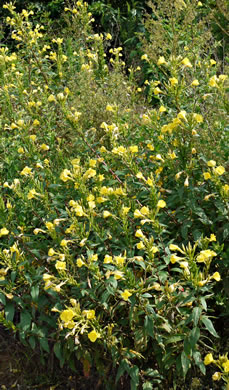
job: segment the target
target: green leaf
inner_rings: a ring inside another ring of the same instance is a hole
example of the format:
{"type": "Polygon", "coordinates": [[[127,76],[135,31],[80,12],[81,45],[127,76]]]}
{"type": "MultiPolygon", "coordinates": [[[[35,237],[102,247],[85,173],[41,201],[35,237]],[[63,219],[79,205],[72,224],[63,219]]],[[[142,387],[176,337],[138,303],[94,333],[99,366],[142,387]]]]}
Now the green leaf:
{"type": "Polygon", "coordinates": [[[129,372],[129,365],[127,360],[125,359],[123,359],[120,364],[118,370],[115,381],[116,384],[125,372],[129,372]]]}
{"type": "Polygon", "coordinates": [[[181,355],[181,365],[183,373],[184,378],[185,377],[189,368],[190,364],[190,361],[186,355],[184,351],[183,351],[181,355]]]}
{"type": "Polygon", "coordinates": [[[53,349],[54,353],[59,360],[60,362],[60,367],[63,367],[65,360],[64,356],[63,356],[61,344],[60,342],[56,342],[53,349]]]}
{"type": "Polygon", "coordinates": [[[201,355],[199,351],[195,351],[193,354],[193,357],[196,364],[200,369],[203,374],[205,375],[206,373],[206,368],[203,362],[202,363],[201,355]]]}
{"type": "Polygon", "coordinates": [[[0,303],[2,303],[5,307],[6,303],[6,299],[4,294],[2,293],[0,293],[0,303]]]}
{"type": "Polygon", "coordinates": [[[195,307],[193,310],[192,317],[192,321],[193,319],[194,326],[197,326],[202,310],[200,307],[195,307]]]}
{"type": "Polygon", "coordinates": [[[35,349],[36,345],[36,340],[34,336],[30,336],[29,339],[29,343],[32,349],[35,349]]]}
{"type": "Polygon", "coordinates": [[[203,315],[201,319],[206,328],[213,336],[218,338],[219,337],[214,327],[212,322],[208,317],[204,316],[203,315]]]}
{"type": "Polygon", "coordinates": [[[153,386],[152,383],[148,382],[145,382],[143,385],[143,390],[153,390],[153,386]]]}
{"type": "Polygon", "coordinates": [[[135,365],[129,369],[129,374],[131,378],[131,390],[137,390],[139,382],[139,368],[135,365]]]}
{"type": "Polygon", "coordinates": [[[196,344],[199,339],[200,335],[200,329],[198,327],[194,327],[196,328],[193,328],[191,332],[190,331],[189,340],[190,344],[192,349],[194,349],[194,348],[196,344]]]}
{"type": "Polygon", "coordinates": [[[39,285],[35,285],[37,286],[32,286],[31,291],[31,296],[34,302],[37,302],[38,301],[39,293],[39,285]]]}
{"type": "Polygon", "coordinates": [[[154,337],[154,321],[152,317],[153,316],[145,316],[144,327],[144,328],[148,335],[152,337],[153,339],[154,337]]]}
{"type": "Polygon", "coordinates": [[[184,335],[174,335],[172,336],[171,336],[167,338],[166,337],[165,344],[166,345],[171,343],[175,343],[183,340],[184,339],[184,335]]]}
{"type": "Polygon", "coordinates": [[[25,311],[27,312],[21,312],[20,316],[20,320],[19,327],[25,332],[29,330],[30,328],[32,318],[29,312],[25,311]]]}
{"type": "Polygon", "coordinates": [[[38,341],[40,341],[40,345],[43,350],[49,353],[50,352],[49,343],[48,345],[48,340],[46,338],[42,338],[38,341]]]}
{"type": "Polygon", "coordinates": [[[13,322],[14,315],[15,311],[14,304],[12,302],[8,302],[5,307],[5,317],[7,321],[13,322]]]}

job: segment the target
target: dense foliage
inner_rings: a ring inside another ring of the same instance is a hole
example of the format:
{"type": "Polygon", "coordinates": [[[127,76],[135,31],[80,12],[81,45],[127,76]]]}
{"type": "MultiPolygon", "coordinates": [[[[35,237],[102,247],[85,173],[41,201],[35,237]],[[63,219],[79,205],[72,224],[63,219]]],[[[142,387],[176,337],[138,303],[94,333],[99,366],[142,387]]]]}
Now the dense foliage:
{"type": "Polygon", "coordinates": [[[171,3],[161,1],[148,4],[149,13],[141,22],[143,29],[135,36],[139,43],[132,65],[129,57],[127,66],[123,58],[123,49],[109,32],[95,33],[92,28],[94,19],[87,4],[80,1],[65,6],[61,19],[64,26],[58,36],[49,35],[32,10],[17,11],[13,5],[5,3],[6,23],[14,43],[11,50],[3,43],[0,48],[0,120],[1,128],[0,149],[1,183],[0,204],[0,299],[2,307],[0,320],[4,327],[13,331],[27,348],[39,350],[44,363],[53,353],[62,367],[68,367],[74,372],[81,365],[85,377],[98,374],[102,389],[127,388],[127,377],[132,389],[182,389],[188,384],[189,388],[204,388],[206,367],[218,389],[229,384],[229,361],[225,350],[228,331],[221,326],[222,321],[228,321],[229,206],[228,163],[228,82],[226,58],[218,59],[219,40],[215,40],[210,29],[205,3],[177,0],[171,3]]]}

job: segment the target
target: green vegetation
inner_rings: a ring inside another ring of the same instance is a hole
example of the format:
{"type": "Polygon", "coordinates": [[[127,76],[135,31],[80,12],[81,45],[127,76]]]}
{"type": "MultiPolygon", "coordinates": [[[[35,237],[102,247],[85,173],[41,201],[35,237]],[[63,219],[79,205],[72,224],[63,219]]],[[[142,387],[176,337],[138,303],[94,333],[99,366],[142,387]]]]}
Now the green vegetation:
{"type": "MultiPolygon", "coordinates": [[[[39,365],[58,366],[60,371],[81,379],[77,386],[90,383],[91,388],[111,389],[186,389],[229,388],[228,331],[222,324],[228,322],[229,307],[228,278],[229,253],[228,116],[228,61],[211,27],[212,10],[209,2],[174,0],[149,2],[144,20],[138,15],[140,26],[132,42],[138,42],[136,49],[129,45],[124,23],[118,39],[109,32],[94,32],[93,27],[94,18],[89,5],[80,1],[67,3],[60,18],[63,29],[56,35],[44,13],[39,21],[32,8],[18,12],[12,3],[5,3],[6,25],[12,41],[7,48],[4,38],[0,48],[0,168],[0,283],[1,325],[23,345],[22,354],[24,361],[31,350],[39,365]],[[125,47],[118,46],[121,40],[127,42],[125,47]]],[[[48,374],[39,379],[25,375],[23,386],[55,386],[59,379],[48,374]]],[[[128,12],[140,5],[137,1],[129,7],[128,12]]]]}

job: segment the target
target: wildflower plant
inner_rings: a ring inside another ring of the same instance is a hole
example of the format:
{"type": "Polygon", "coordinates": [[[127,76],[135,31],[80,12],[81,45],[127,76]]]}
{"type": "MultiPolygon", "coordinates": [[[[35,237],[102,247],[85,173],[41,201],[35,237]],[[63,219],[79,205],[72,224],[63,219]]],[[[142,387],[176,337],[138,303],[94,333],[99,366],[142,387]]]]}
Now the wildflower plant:
{"type": "MultiPolygon", "coordinates": [[[[194,48],[185,50],[185,56],[180,54],[181,48],[173,46],[173,52],[158,50],[157,58],[151,57],[150,43],[144,42],[146,51],[139,60],[158,76],[140,86],[134,76],[135,69],[126,74],[121,47],[110,47],[110,57],[106,56],[105,47],[111,44],[107,34],[95,34],[92,29],[93,18],[85,2],[78,1],[64,10],[66,25],[63,35],[50,39],[40,25],[34,25],[31,11],[16,12],[12,3],[3,5],[10,12],[6,20],[12,30],[12,37],[17,43],[16,51],[11,53],[2,43],[0,49],[1,154],[0,235],[0,301],[4,308],[0,318],[3,325],[18,333],[22,343],[33,349],[39,348],[46,357],[52,349],[62,368],[66,363],[73,371],[86,358],[88,366],[97,369],[106,388],[118,388],[122,377],[128,374],[132,389],[171,386],[197,368],[204,376],[205,368],[203,357],[207,348],[213,348],[219,336],[215,328],[214,294],[217,290],[218,301],[224,294],[222,280],[227,268],[228,204],[229,191],[227,182],[225,114],[227,77],[218,71],[220,65],[194,48]]],[[[180,18],[184,5],[174,5],[173,15],[180,18]]],[[[197,3],[193,9],[198,14],[197,3]]]]}

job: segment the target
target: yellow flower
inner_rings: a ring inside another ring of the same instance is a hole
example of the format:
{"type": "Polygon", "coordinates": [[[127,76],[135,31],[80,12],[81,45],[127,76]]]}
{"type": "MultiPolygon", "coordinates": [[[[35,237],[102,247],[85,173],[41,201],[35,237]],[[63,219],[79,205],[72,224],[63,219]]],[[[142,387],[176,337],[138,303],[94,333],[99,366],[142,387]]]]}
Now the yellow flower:
{"type": "Polygon", "coordinates": [[[178,114],[177,117],[178,119],[182,119],[186,121],[187,121],[186,114],[187,114],[185,110],[181,110],[178,114]]]}
{"type": "Polygon", "coordinates": [[[222,374],[220,372],[216,372],[212,375],[212,379],[215,381],[217,381],[221,379],[222,374]]]}
{"type": "Polygon", "coordinates": [[[56,100],[54,95],[50,95],[48,98],[48,102],[55,102],[55,100],[56,100]]]}
{"type": "Polygon", "coordinates": [[[188,58],[186,57],[182,60],[181,64],[182,62],[182,66],[183,64],[186,68],[187,67],[191,68],[192,66],[192,65],[188,58]]]}
{"type": "Polygon", "coordinates": [[[156,87],[153,92],[154,92],[155,95],[157,95],[161,93],[163,93],[163,91],[158,87],[156,87]]]}
{"type": "Polygon", "coordinates": [[[211,277],[213,279],[217,281],[220,281],[221,280],[221,276],[220,276],[219,272],[215,272],[211,277]]]}
{"type": "Polygon", "coordinates": [[[122,256],[115,256],[114,258],[116,262],[117,265],[122,266],[123,266],[126,258],[122,256]]]}
{"type": "Polygon", "coordinates": [[[166,63],[164,56],[160,56],[157,62],[158,67],[159,66],[163,64],[167,64],[166,63]]]}
{"type": "Polygon", "coordinates": [[[60,319],[64,322],[68,322],[72,320],[72,319],[75,315],[74,311],[71,309],[67,309],[63,311],[60,315],[60,319]]]}
{"type": "Polygon", "coordinates": [[[185,188],[186,187],[190,186],[189,185],[189,179],[187,176],[184,183],[185,188]]]}
{"type": "Polygon", "coordinates": [[[1,228],[0,231],[0,237],[4,236],[9,234],[9,230],[8,229],[4,227],[5,228],[1,228]]]}
{"type": "Polygon", "coordinates": [[[223,175],[225,172],[225,168],[223,166],[220,166],[216,167],[214,172],[218,175],[223,175]]]}
{"type": "Polygon", "coordinates": [[[157,291],[161,291],[161,285],[158,283],[154,283],[152,287],[153,289],[157,291]]]}
{"type": "Polygon", "coordinates": [[[46,222],[45,224],[47,229],[50,231],[52,231],[54,228],[54,224],[51,222],[46,222]]]}
{"type": "Polygon", "coordinates": [[[140,209],[140,213],[146,216],[147,215],[149,215],[149,208],[146,206],[145,206],[140,209]]]}
{"type": "Polygon", "coordinates": [[[173,86],[177,84],[178,84],[178,82],[177,78],[173,77],[174,78],[169,78],[169,80],[171,84],[171,86],[173,86]]]}
{"type": "Polygon", "coordinates": [[[88,337],[91,342],[95,342],[97,339],[98,338],[100,337],[100,334],[94,330],[92,331],[88,334],[88,337]]]}
{"type": "Polygon", "coordinates": [[[87,319],[94,319],[95,317],[95,310],[91,309],[93,310],[85,310],[81,313],[85,315],[86,315],[87,319]]]}
{"type": "Polygon", "coordinates": [[[48,256],[50,257],[54,256],[55,252],[53,248],[50,248],[48,252],[48,256]]]}
{"type": "Polygon", "coordinates": [[[60,179],[65,182],[69,181],[67,180],[72,180],[72,176],[71,178],[72,174],[71,173],[68,169],[64,169],[60,175],[60,179]]]}
{"type": "Polygon", "coordinates": [[[113,106],[108,104],[106,107],[106,111],[110,112],[114,112],[114,107],[113,106]]]}
{"type": "Polygon", "coordinates": [[[77,267],[81,268],[84,264],[85,266],[85,264],[82,260],[81,258],[77,258],[76,265],[77,263],[77,267]]]}
{"type": "MultiPolygon", "coordinates": [[[[159,111],[161,113],[165,112],[166,110],[167,109],[163,106],[160,106],[159,111]]],[[[148,146],[148,145],[147,144],[147,146],[148,146]]]]}
{"type": "Polygon", "coordinates": [[[199,86],[199,81],[197,79],[193,80],[193,82],[191,84],[191,86],[199,86]]]}
{"type": "Polygon", "coordinates": [[[33,122],[34,127],[35,126],[39,126],[40,124],[39,120],[35,119],[33,122]]]}
{"type": "Polygon", "coordinates": [[[35,189],[31,189],[28,194],[27,197],[29,200],[33,199],[33,197],[34,199],[37,194],[35,189]]]}
{"type": "Polygon", "coordinates": [[[142,241],[138,243],[137,244],[137,249],[139,249],[140,250],[145,248],[145,246],[142,241]]]}
{"type": "Polygon", "coordinates": [[[187,269],[189,265],[187,261],[181,261],[180,263],[180,267],[184,269],[187,269]]]}
{"type": "Polygon", "coordinates": [[[105,255],[104,260],[104,264],[107,264],[112,263],[112,256],[109,255],[105,255]]]}
{"type": "Polygon", "coordinates": [[[207,162],[207,165],[210,167],[215,167],[216,163],[216,161],[212,160],[211,160],[207,162]]]}
{"type": "Polygon", "coordinates": [[[20,174],[25,176],[33,174],[32,173],[32,168],[31,168],[27,166],[20,172],[20,174]]]}
{"type": "Polygon", "coordinates": [[[61,261],[57,260],[59,261],[56,261],[55,268],[58,270],[62,271],[66,270],[66,262],[61,261]]]}
{"type": "Polygon", "coordinates": [[[42,149],[40,150],[47,151],[49,150],[49,146],[43,143],[40,147],[42,149]]]}
{"type": "Polygon", "coordinates": [[[203,121],[203,116],[199,114],[195,113],[193,113],[193,116],[194,120],[198,123],[202,123],[203,121]]]}
{"type": "Polygon", "coordinates": [[[107,218],[112,215],[111,214],[109,211],[105,210],[104,212],[103,210],[103,218],[107,218]]]}
{"type": "Polygon", "coordinates": [[[210,353],[206,355],[204,359],[204,364],[207,365],[212,364],[210,363],[214,362],[213,355],[210,353]]]}
{"type": "Polygon", "coordinates": [[[210,65],[212,66],[216,64],[216,61],[212,59],[210,59],[210,65]]]}
{"type": "Polygon", "coordinates": [[[224,372],[229,373],[229,360],[226,361],[226,362],[222,364],[223,368],[224,368],[224,372]]]}
{"type": "Polygon", "coordinates": [[[216,75],[215,75],[211,77],[208,83],[209,86],[213,87],[217,87],[218,86],[217,83],[218,79],[216,75]]]}
{"type": "Polygon", "coordinates": [[[211,234],[209,240],[210,242],[215,241],[216,241],[216,237],[215,234],[211,234]]]}
{"type": "Polygon", "coordinates": [[[112,35],[109,33],[106,34],[106,39],[109,40],[113,39],[112,38],[112,35]]]}
{"type": "Polygon", "coordinates": [[[177,254],[172,254],[170,258],[171,263],[174,264],[178,261],[183,259],[183,258],[176,255],[177,254]]]}
{"type": "Polygon", "coordinates": [[[18,153],[23,154],[24,152],[24,148],[23,147],[19,147],[18,149],[18,153]]]}
{"type": "Polygon", "coordinates": [[[143,54],[141,57],[141,60],[148,60],[148,58],[147,54],[143,54]]]}
{"type": "Polygon", "coordinates": [[[213,257],[218,255],[213,251],[208,249],[209,250],[204,250],[200,252],[200,253],[197,257],[197,259],[196,257],[197,262],[204,262],[208,261],[213,257]]]}
{"type": "Polygon", "coordinates": [[[157,204],[157,207],[160,208],[165,208],[166,206],[166,202],[163,200],[159,200],[157,204]]]}
{"type": "Polygon", "coordinates": [[[138,229],[135,234],[135,237],[142,238],[146,237],[143,235],[145,234],[143,234],[141,229],[138,229]]]}
{"type": "Polygon", "coordinates": [[[211,174],[208,172],[204,172],[203,175],[205,180],[207,180],[211,178],[211,174]]]}
{"type": "Polygon", "coordinates": [[[138,146],[136,145],[132,146],[130,146],[129,149],[131,153],[138,153],[138,146]]]}
{"type": "Polygon", "coordinates": [[[133,294],[131,293],[130,293],[126,288],[122,294],[121,292],[121,297],[126,301],[128,301],[129,297],[133,294]]]}

